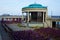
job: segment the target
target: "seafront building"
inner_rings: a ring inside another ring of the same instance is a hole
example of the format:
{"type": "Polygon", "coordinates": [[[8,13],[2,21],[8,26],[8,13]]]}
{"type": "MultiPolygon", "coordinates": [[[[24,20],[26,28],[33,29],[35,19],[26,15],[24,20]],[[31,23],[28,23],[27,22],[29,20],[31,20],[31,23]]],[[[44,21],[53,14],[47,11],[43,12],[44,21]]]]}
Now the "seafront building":
{"type": "Polygon", "coordinates": [[[9,15],[5,14],[7,15],[1,15],[0,17],[0,21],[2,21],[2,23],[8,23],[6,24],[10,23],[8,24],[15,23],[21,23],[21,20],[22,16],[14,15],[9,15]]]}

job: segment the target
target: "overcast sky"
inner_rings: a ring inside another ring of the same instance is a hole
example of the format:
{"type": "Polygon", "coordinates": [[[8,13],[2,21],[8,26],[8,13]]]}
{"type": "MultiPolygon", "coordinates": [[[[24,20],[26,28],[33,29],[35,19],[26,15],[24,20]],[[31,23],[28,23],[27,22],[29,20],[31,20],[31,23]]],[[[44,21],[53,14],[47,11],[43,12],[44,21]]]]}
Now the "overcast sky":
{"type": "Polygon", "coordinates": [[[21,10],[22,8],[31,4],[34,4],[36,2],[38,4],[42,4],[43,6],[47,6],[48,8],[48,15],[51,15],[51,11],[52,11],[52,15],[60,15],[60,0],[0,0],[0,15],[5,14],[17,15],[21,15],[21,10]]]}

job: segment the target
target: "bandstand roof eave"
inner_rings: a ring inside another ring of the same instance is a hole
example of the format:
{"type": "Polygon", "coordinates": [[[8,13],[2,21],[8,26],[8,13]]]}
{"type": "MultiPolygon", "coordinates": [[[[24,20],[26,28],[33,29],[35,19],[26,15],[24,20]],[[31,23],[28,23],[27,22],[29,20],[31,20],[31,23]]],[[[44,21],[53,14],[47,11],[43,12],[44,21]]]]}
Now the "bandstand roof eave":
{"type": "Polygon", "coordinates": [[[26,7],[22,8],[23,9],[47,9],[47,7],[43,7],[39,8],[41,7],[35,8],[37,7],[34,8],[30,7],[32,8],[26,7]]]}
{"type": "Polygon", "coordinates": [[[30,12],[47,12],[45,11],[34,11],[36,10],[32,11],[28,10],[30,11],[22,11],[23,13],[30,12]]]}
{"type": "Polygon", "coordinates": [[[22,8],[22,10],[39,10],[44,9],[42,10],[47,9],[47,7],[45,8],[22,8]]]}
{"type": "Polygon", "coordinates": [[[47,12],[47,10],[22,10],[22,12],[47,12]]]}
{"type": "Polygon", "coordinates": [[[40,12],[41,11],[46,12],[47,10],[47,8],[26,8],[22,9],[22,13],[23,11],[26,12],[40,12]]]}

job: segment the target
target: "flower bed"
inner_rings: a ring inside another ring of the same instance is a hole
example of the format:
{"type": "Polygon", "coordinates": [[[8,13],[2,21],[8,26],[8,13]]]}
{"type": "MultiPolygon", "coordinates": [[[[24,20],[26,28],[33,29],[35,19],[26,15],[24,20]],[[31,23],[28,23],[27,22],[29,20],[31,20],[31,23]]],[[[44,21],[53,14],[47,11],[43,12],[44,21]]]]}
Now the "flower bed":
{"type": "MultiPolygon", "coordinates": [[[[42,28],[40,29],[35,29],[36,33],[37,31],[38,33],[46,38],[52,37],[50,38],[57,38],[55,39],[59,38],[60,38],[60,29],[57,29],[57,30],[53,28],[42,28]]],[[[59,40],[60,40],[60,39],[59,39],[59,40]]]]}
{"type": "Polygon", "coordinates": [[[17,31],[12,33],[14,34],[12,34],[14,38],[14,40],[45,40],[43,36],[41,36],[36,32],[34,32],[30,30],[28,31],[17,31]]]}
{"type": "Polygon", "coordinates": [[[53,39],[58,40],[56,39],[60,40],[60,39],[57,38],[60,38],[60,30],[58,28],[58,30],[51,28],[41,28],[39,29],[32,30],[20,31],[16,31],[12,32],[12,36],[13,36],[15,40],[48,40],[53,39]]]}

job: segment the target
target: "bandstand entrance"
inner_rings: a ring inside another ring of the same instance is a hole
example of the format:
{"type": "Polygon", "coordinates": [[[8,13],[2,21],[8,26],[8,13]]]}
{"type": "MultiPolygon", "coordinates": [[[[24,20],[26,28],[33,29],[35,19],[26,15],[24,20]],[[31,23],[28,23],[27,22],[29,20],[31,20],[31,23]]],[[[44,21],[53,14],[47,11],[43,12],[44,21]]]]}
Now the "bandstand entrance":
{"type": "Polygon", "coordinates": [[[31,21],[34,22],[43,22],[43,12],[38,12],[40,13],[36,12],[31,12],[31,21]]]}

